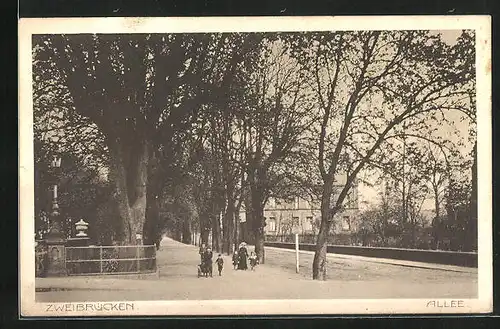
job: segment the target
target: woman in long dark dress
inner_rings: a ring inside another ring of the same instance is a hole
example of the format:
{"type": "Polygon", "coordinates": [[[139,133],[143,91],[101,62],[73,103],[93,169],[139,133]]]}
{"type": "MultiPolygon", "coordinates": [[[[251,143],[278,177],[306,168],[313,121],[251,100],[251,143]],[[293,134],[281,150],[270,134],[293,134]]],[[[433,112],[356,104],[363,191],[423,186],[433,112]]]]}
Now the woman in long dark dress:
{"type": "Polygon", "coordinates": [[[248,253],[246,248],[245,245],[241,245],[239,250],[238,253],[238,259],[239,257],[238,265],[238,269],[241,270],[247,270],[248,268],[247,263],[248,253]]]}

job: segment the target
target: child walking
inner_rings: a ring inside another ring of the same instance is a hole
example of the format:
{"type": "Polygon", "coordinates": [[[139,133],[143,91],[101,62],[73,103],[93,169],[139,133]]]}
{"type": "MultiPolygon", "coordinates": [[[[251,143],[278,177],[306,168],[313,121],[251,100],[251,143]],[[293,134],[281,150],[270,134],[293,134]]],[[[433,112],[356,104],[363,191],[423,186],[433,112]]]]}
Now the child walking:
{"type": "Polygon", "coordinates": [[[254,270],[255,267],[258,263],[258,259],[255,253],[256,252],[251,252],[251,254],[249,258],[250,262],[251,270],[254,270]]]}
{"type": "Polygon", "coordinates": [[[232,263],[235,270],[237,269],[238,265],[238,253],[236,250],[233,254],[232,259],[232,263]]]}
{"type": "Polygon", "coordinates": [[[217,259],[216,262],[218,266],[218,271],[220,277],[223,269],[223,267],[224,261],[221,255],[222,254],[219,254],[217,259]]]}

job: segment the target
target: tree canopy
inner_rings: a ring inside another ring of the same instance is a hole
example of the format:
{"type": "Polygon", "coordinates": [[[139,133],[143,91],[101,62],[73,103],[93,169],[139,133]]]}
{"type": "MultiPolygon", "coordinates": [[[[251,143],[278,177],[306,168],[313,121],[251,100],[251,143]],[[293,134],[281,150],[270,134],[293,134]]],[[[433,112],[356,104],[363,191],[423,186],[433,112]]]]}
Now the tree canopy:
{"type": "MultiPolygon", "coordinates": [[[[445,208],[449,214],[455,214],[467,188],[460,189],[451,172],[474,167],[475,157],[462,152],[475,144],[475,35],[464,30],[453,45],[444,42],[438,33],[427,31],[335,31],[329,32],[277,33],[123,34],[37,35],[33,37],[33,76],[35,131],[40,169],[54,152],[68,153],[83,172],[92,173],[95,185],[113,191],[108,202],[116,219],[107,229],[115,231],[113,239],[125,244],[138,243],[137,235],[150,243],[166,230],[187,244],[198,234],[205,244],[211,235],[214,249],[229,253],[244,238],[239,213],[245,209],[248,215],[246,224],[260,260],[264,263],[264,208],[269,197],[287,197],[308,194],[322,204],[312,276],[318,280],[325,272],[326,246],[335,216],[345,208],[346,200],[360,180],[360,173],[370,173],[381,179],[374,184],[391,187],[398,197],[384,196],[379,209],[372,208],[361,217],[365,231],[377,231],[385,242],[385,234],[394,231],[390,218],[394,218],[414,229],[419,220],[421,203],[428,198],[434,199],[437,228],[445,208]],[[460,121],[467,122],[465,138],[460,121]],[[341,173],[346,178],[340,183],[335,180],[341,173]]],[[[91,198],[91,208],[105,203],[91,198]]],[[[46,189],[47,182],[40,179],[40,191],[46,189]]]]}

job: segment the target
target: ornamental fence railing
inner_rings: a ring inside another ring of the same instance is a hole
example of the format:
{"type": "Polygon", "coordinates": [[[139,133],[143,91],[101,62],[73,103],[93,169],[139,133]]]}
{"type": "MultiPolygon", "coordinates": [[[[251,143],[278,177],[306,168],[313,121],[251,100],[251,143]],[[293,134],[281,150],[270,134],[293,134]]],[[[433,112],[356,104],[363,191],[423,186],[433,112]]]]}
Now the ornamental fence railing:
{"type": "MultiPolygon", "coordinates": [[[[65,247],[66,259],[66,270],[69,275],[97,275],[120,274],[128,274],[151,273],[156,272],[157,268],[156,263],[156,249],[154,245],[140,245],[136,246],[93,246],[71,247],[65,247]]],[[[41,241],[36,241],[38,242],[35,248],[35,273],[36,277],[44,277],[46,273],[48,257],[47,246],[41,241]]]]}
{"type": "Polygon", "coordinates": [[[74,247],[66,247],[66,268],[69,275],[97,275],[147,273],[156,272],[156,247],[153,245],[138,245],[136,246],[96,246],[74,247]]]}

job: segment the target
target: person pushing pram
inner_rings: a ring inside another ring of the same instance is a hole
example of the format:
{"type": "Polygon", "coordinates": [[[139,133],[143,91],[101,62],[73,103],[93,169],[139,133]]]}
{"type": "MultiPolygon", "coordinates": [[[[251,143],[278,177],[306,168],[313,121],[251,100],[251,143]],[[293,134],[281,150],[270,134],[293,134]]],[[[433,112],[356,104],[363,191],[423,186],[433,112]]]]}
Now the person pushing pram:
{"type": "Polygon", "coordinates": [[[208,276],[212,277],[213,267],[212,258],[213,260],[213,253],[211,249],[209,248],[205,248],[202,250],[200,250],[201,259],[201,263],[198,266],[198,277],[203,276],[208,277],[208,276]]]}

